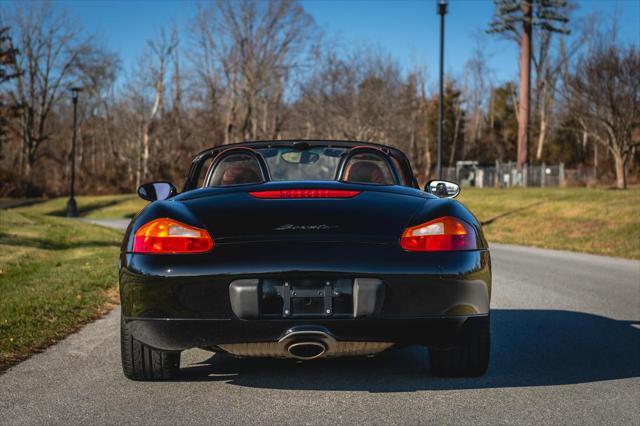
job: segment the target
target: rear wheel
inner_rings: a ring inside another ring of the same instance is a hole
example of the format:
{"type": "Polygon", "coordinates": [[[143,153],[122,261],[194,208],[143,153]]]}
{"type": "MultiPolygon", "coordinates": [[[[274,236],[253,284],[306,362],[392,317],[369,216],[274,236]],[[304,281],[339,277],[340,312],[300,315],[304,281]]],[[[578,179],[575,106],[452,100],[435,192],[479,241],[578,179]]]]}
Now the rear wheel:
{"type": "Polygon", "coordinates": [[[147,381],[168,380],[176,377],[179,371],[180,352],[167,352],[158,350],[150,347],[135,339],[131,334],[125,322],[121,318],[121,355],[123,372],[126,377],[133,380],[147,381]]]}
{"type": "Polygon", "coordinates": [[[490,351],[490,320],[488,316],[485,318],[476,318],[471,322],[465,325],[462,331],[462,338],[455,346],[447,348],[439,348],[433,347],[429,349],[430,357],[430,364],[433,374],[445,377],[475,377],[483,375],[488,368],[490,351]]]}

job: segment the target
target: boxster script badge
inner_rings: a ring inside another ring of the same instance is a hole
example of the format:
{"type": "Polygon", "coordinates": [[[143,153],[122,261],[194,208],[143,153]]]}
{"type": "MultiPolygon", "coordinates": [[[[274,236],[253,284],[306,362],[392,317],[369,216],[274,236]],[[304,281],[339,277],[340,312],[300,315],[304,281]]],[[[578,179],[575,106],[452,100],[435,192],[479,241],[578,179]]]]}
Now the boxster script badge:
{"type": "Polygon", "coordinates": [[[324,224],[314,225],[303,225],[285,224],[275,228],[276,231],[322,231],[338,229],[339,227],[336,225],[328,225],[324,224]]]}

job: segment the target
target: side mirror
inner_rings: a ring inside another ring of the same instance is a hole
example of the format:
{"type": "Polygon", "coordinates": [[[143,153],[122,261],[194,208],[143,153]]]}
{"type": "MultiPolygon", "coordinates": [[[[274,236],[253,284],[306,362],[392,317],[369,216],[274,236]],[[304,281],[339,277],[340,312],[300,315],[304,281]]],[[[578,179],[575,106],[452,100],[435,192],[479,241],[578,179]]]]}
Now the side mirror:
{"type": "Polygon", "coordinates": [[[153,182],[144,184],[139,187],[137,192],[140,197],[145,200],[149,201],[164,200],[176,194],[177,192],[176,187],[169,182],[163,181],[153,182]]]}
{"type": "Polygon", "coordinates": [[[425,187],[425,191],[436,196],[440,198],[454,198],[459,195],[460,191],[460,186],[457,184],[452,182],[441,180],[432,180],[427,183],[425,187]]]}

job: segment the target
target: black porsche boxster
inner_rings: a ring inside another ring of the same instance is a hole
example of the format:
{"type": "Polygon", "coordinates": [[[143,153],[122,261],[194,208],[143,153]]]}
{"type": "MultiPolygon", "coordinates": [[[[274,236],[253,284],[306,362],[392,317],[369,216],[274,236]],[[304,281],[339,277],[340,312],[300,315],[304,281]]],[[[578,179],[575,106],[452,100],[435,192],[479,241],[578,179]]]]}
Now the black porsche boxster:
{"type": "Polygon", "coordinates": [[[393,347],[416,344],[429,346],[430,371],[441,376],[477,376],[484,373],[489,361],[491,274],[490,253],[479,222],[463,205],[451,199],[461,191],[455,183],[433,180],[421,191],[404,154],[396,148],[371,143],[336,141],[266,141],[221,146],[201,152],[194,158],[181,193],[167,181],[141,185],[138,195],[151,202],[131,222],[125,234],[120,256],[121,332],[122,366],[126,377],[137,380],[167,380],[179,374],[180,351],[196,347],[241,357],[285,357],[309,360],[321,357],[373,355],[393,347]]]}

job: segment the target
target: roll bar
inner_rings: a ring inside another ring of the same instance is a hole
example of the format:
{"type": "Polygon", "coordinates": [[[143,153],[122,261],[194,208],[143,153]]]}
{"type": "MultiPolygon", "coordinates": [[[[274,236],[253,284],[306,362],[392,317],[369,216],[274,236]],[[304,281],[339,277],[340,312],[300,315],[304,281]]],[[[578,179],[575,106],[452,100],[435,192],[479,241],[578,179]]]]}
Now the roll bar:
{"type": "Polygon", "coordinates": [[[345,167],[348,163],[350,159],[359,154],[366,153],[372,154],[381,158],[386,162],[388,168],[392,174],[396,186],[400,184],[400,179],[397,173],[398,173],[389,156],[390,155],[381,148],[366,146],[357,146],[348,150],[347,152],[340,161],[336,171],[335,180],[343,182],[344,180],[345,167]]]}

